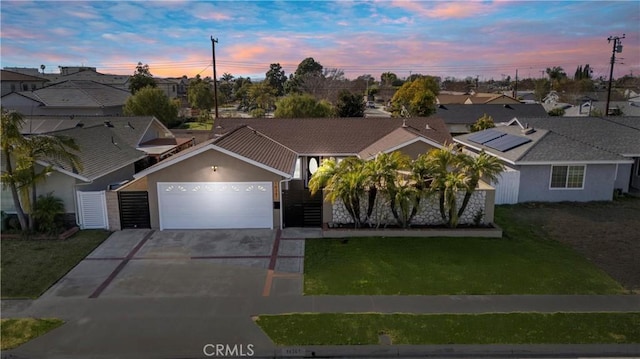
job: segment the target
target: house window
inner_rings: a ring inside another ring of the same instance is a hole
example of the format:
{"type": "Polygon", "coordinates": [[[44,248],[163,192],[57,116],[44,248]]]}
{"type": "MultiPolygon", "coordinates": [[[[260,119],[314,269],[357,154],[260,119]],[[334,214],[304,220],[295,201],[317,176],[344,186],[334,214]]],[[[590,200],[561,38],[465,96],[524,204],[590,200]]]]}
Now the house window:
{"type": "Polygon", "coordinates": [[[11,91],[14,92],[15,92],[16,88],[15,84],[11,84],[11,91]]]}
{"type": "Polygon", "coordinates": [[[22,87],[23,91],[28,91],[28,84],[23,84],[22,87]]]}
{"type": "Polygon", "coordinates": [[[552,166],[550,188],[567,188],[582,189],[584,185],[584,180],[585,166],[552,166]]]}
{"type": "Polygon", "coordinates": [[[35,91],[36,89],[36,85],[35,84],[31,84],[31,91],[35,91]]]}

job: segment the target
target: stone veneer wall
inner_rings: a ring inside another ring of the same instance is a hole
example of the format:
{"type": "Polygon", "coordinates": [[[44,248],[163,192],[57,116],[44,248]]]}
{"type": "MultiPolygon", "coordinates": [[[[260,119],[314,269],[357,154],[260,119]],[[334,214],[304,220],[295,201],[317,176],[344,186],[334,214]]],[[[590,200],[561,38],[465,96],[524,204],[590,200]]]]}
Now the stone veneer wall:
{"type": "MultiPolygon", "coordinates": [[[[438,194],[425,197],[420,201],[419,209],[416,215],[412,220],[411,225],[439,225],[443,224],[439,209],[438,198],[438,194]]],[[[465,211],[459,220],[459,224],[473,224],[475,216],[485,209],[486,191],[482,190],[475,190],[472,195],[465,211]]],[[[379,223],[382,225],[395,225],[396,221],[392,213],[387,199],[382,196],[378,195],[372,216],[372,224],[379,223]]],[[[339,224],[347,224],[354,223],[352,219],[341,200],[337,200],[332,207],[332,223],[339,224]]],[[[368,198],[365,194],[362,199],[361,204],[361,220],[364,224],[368,203],[368,198]]],[[[459,192],[457,196],[458,209],[462,203],[464,196],[464,192],[459,192]]],[[[483,214],[481,223],[486,225],[483,214]]]]}

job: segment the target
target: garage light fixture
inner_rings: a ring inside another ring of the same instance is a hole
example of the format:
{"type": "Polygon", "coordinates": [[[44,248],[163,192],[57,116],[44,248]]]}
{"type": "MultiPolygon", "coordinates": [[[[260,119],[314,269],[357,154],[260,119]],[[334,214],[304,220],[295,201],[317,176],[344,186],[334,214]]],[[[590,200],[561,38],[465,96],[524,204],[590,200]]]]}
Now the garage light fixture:
{"type": "Polygon", "coordinates": [[[214,172],[216,172],[218,168],[218,166],[216,165],[212,165],[211,168],[214,172]]]}

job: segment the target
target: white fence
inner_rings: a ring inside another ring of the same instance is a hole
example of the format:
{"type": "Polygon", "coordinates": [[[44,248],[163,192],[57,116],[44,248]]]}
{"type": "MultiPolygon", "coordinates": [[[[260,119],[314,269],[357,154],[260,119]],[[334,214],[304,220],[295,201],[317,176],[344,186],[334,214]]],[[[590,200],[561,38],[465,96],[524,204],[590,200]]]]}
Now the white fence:
{"type": "Polygon", "coordinates": [[[78,211],[78,220],[81,229],[109,229],[106,200],[105,191],[97,191],[85,192],[77,191],[78,211]]]}
{"type": "Polygon", "coordinates": [[[510,169],[503,172],[498,179],[498,182],[492,185],[495,187],[495,204],[514,204],[518,202],[519,189],[520,173],[519,171],[510,169]]]}

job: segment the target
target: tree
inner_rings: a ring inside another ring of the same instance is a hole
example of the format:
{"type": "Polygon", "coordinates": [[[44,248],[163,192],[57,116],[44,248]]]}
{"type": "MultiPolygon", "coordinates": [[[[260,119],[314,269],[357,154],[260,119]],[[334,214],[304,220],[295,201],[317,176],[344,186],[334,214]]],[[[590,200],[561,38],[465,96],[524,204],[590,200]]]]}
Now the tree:
{"type": "Polygon", "coordinates": [[[213,93],[210,84],[202,80],[199,75],[196,75],[196,78],[190,82],[187,95],[188,101],[191,107],[201,110],[209,111],[213,107],[214,103],[213,93]]]}
{"type": "Polygon", "coordinates": [[[82,166],[77,155],[72,151],[80,151],[73,139],[65,136],[37,135],[25,137],[19,132],[24,124],[23,116],[16,112],[9,112],[2,110],[2,125],[0,129],[1,145],[5,169],[2,174],[2,185],[10,190],[18,219],[23,230],[33,230],[35,226],[35,220],[33,216],[37,211],[36,201],[37,197],[36,188],[37,184],[43,182],[52,171],[52,165],[45,166],[40,170],[36,170],[36,161],[53,161],[57,163],[66,164],[78,171],[82,170],[82,166]]]}
{"type": "Polygon", "coordinates": [[[317,95],[323,79],[323,66],[319,63],[315,61],[311,56],[303,60],[298,66],[294,74],[291,75],[285,86],[285,91],[290,94],[294,93],[305,92],[312,94],[317,95]]]}
{"type": "Polygon", "coordinates": [[[291,94],[276,101],[276,109],[274,112],[274,117],[281,118],[298,118],[321,117],[331,117],[333,114],[333,110],[330,104],[325,101],[318,101],[312,96],[308,94],[291,94]]]}
{"type": "Polygon", "coordinates": [[[494,128],[495,124],[493,118],[485,113],[485,114],[478,119],[475,123],[471,125],[471,129],[470,127],[471,132],[476,132],[484,130],[490,128],[494,128]]]}
{"type": "Polygon", "coordinates": [[[269,111],[273,109],[275,103],[277,90],[275,90],[268,82],[264,81],[258,83],[252,84],[248,89],[248,95],[250,106],[252,110],[256,108],[263,110],[263,112],[269,111]]]}
{"type": "Polygon", "coordinates": [[[136,70],[133,75],[129,80],[129,88],[132,94],[134,94],[141,89],[145,87],[157,87],[157,84],[152,75],[147,64],[144,65],[140,62],[137,63],[136,70]]]}
{"type": "Polygon", "coordinates": [[[338,99],[336,105],[336,113],[337,117],[364,117],[365,105],[363,101],[361,96],[352,93],[347,90],[342,90],[338,96],[338,99]]]}
{"type": "Polygon", "coordinates": [[[537,101],[542,101],[544,98],[549,92],[551,88],[551,85],[549,80],[545,79],[539,79],[534,81],[535,86],[534,93],[535,97],[537,101]]]}
{"type": "Polygon", "coordinates": [[[322,74],[323,67],[320,63],[315,61],[313,57],[308,57],[303,60],[298,66],[295,72],[295,76],[302,76],[306,75],[321,76],[322,74]]]}
{"type": "Polygon", "coordinates": [[[408,170],[411,166],[411,161],[409,157],[397,151],[390,153],[378,153],[375,158],[367,162],[364,168],[367,179],[368,202],[367,215],[367,220],[371,222],[373,210],[379,193],[384,195],[389,202],[392,214],[400,226],[404,228],[408,226],[411,220],[416,213],[420,197],[416,191],[408,191],[406,187],[413,187],[402,172],[408,170]],[[415,204],[410,212],[408,206],[411,202],[415,204]]]}
{"type": "Polygon", "coordinates": [[[161,89],[150,87],[146,87],[137,91],[136,94],[128,98],[124,107],[124,114],[131,116],[154,116],[164,124],[168,125],[177,118],[178,112],[178,106],[167,97],[161,89]]]}
{"type": "Polygon", "coordinates": [[[265,80],[275,91],[275,96],[282,96],[284,93],[284,86],[287,80],[287,78],[284,71],[279,63],[274,63],[270,65],[270,69],[266,72],[266,76],[265,80]]]}
{"type": "Polygon", "coordinates": [[[389,86],[393,86],[393,83],[398,80],[398,78],[396,74],[391,72],[385,72],[381,74],[381,83],[384,85],[389,86]]]}
{"type": "Polygon", "coordinates": [[[566,111],[562,108],[560,107],[556,107],[547,112],[549,116],[558,116],[556,117],[564,116],[565,112],[566,111]]]}
{"type": "Polygon", "coordinates": [[[428,116],[435,113],[435,104],[438,93],[438,85],[435,78],[428,76],[420,76],[413,81],[404,83],[393,97],[391,101],[391,107],[393,115],[397,117],[402,115],[415,116],[428,116]]]}
{"type": "Polygon", "coordinates": [[[365,185],[367,180],[367,176],[364,170],[364,161],[356,157],[349,157],[336,164],[335,159],[325,159],[309,181],[309,188],[313,196],[318,191],[324,189],[325,193],[325,199],[334,204],[336,200],[340,199],[354,222],[354,227],[359,228],[362,224],[361,218],[360,203],[365,191],[365,185]]]}
{"type": "Polygon", "coordinates": [[[461,217],[465,210],[470,200],[471,196],[478,186],[480,179],[482,179],[490,183],[495,182],[503,171],[504,167],[497,158],[489,155],[483,151],[478,156],[474,156],[458,153],[458,158],[462,172],[466,175],[466,182],[465,196],[458,212],[458,217],[461,217]]]}

